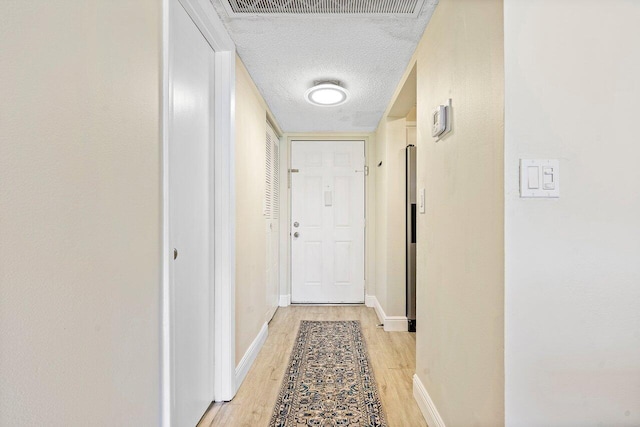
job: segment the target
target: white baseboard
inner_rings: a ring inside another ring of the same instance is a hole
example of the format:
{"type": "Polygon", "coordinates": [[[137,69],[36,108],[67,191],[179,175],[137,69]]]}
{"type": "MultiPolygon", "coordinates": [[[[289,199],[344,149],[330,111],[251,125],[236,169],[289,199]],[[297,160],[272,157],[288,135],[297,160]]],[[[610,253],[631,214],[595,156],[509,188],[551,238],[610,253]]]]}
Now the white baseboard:
{"type": "Polygon", "coordinates": [[[372,304],[375,311],[380,322],[380,323],[384,324],[384,321],[386,316],[379,302],[375,296],[373,296],[372,299],[372,304]]]}
{"type": "Polygon", "coordinates": [[[413,375],[413,395],[429,427],[445,427],[445,425],[426,389],[416,374],[413,375]]]}
{"type": "Polygon", "coordinates": [[[365,296],[365,302],[368,307],[373,307],[375,310],[379,320],[384,326],[384,330],[388,332],[408,332],[408,321],[406,316],[387,316],[381,306],[379,302],[375,296],[365,296]]]}
{"type": "Polygon", "coordinates": [[[384,321],[384,330],[388,332],[408,332],[408,319],[404,316],[387,316],[384,321]]]}
{"type": "Polygon", "coordinates": [[[280,295],[279,304],[280,307],[286,307],[290,305],[291,303],[291,295],[289,294],[287,295],[280,295]]]}
{"type": "Polygon", "coordinates": [[[366,307],[371,307],[369,308],[375,307],[375,301],[376,297],[371,295],[365,295],[365,303],[366,307]]]}
{"type": "Polygon", "coordinates": [[[237,391],[244,380],[249,370],[253,364],[256,358],[268,336],[268,325],[265,321],[260,331],[245,353],[235,370],[235,387],[237,391]]]}

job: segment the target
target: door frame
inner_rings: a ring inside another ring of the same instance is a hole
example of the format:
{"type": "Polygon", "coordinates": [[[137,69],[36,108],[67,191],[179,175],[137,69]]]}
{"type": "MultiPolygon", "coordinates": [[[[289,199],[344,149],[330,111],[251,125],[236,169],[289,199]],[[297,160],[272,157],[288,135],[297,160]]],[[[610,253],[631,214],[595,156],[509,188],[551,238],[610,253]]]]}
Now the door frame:
{"type": "Polygon", "coordinates": [[[292,257],[290,236],[291,232],[291,218],[292,200],[290,175],[291,165],[291,153],[292,141],[364,141],[365,167],[368,171],[364,178],[365,191],[364,193],[365,201],[364,266],[364,280],[365,302],[367,306],[373,307],[370,295],[374,294],[375,261],[375,165],[371,165],[375,158],[375,133],[317,133],[313,134],[303,133],[288,133],[281,141],[281,165],[286,165],[286,168],[281,166],[281,188],[287,191],[281,191],[281,213],[287,213],[280,218],[280,255],[281,268],[280,273],[281,288],[280,293],[280,306],[285,307],[291,304],[292,285],[291,280],[292,257]],[[286,140],[286,146],[282,145],[286,140]]]}
{"type": "Polygon", "coordinates": [[[210,280],[214,291],[211,306],[214,312],[212,329],[214,333],[214,372],[212,401],[227,401],[232,399],[236,393],[235,374],[235,131],[235,46],[212,6],[207,0],[163,0],[162,25],[162,86],[161,90],[162,122],[162,249],[161,256],[162,273],[161,282],[162,287],[161,374],[161,388],[162,426],[169,427],[171,422],[171,384],[170,283],[169,268],[170,258],[168,213],[169,209],[168,178],[169,110],[170,104],[169,53],[170,49],[169,26],[170,1],[179,1],[214,51],[215,70],[214,83],[214,113],[211,119],[214,125],[213,150],[209,163],[211,172],[209,185],[214,191],[211,208],[213,225],[210,240],[214,273],[210,280]]]}

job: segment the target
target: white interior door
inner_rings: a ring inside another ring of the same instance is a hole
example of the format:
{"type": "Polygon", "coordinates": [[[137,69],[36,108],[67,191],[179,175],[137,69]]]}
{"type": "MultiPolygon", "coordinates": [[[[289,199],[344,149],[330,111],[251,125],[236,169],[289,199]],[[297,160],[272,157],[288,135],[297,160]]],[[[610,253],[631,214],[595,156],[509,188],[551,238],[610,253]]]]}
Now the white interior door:
{"type": "Polygon", "coordinates": [[[364,202],[364,141],[292,141],[291,154],[291,194],[292,212],[291,219],[292,303],[364,303],[364,221],[365,217],[364,202]]]}
{"type": "Polygon", "coordinates": [[[271,319],[276,312],[279,302],[279,254],[280,250],[279,235],[280,203],[280,163],[279,140],[275,132],[267,122],[267,127],[265,143],[266,159],[265,206],[267,259],[266,261],[267,269],[266,275],[267,281],[266,298],[267,296],[267,318],[271,319]]]}
{"type": "Polygon", "coordinates": [[[213,313],[212,264],[213,248],[209,247],[212,240],[212,221],[213,123],[214,53],[192,20],[177,0],[171,0],[169,26],[169,129],[168,147],[169,247],[176,252],[170,255],[170,294],[171,426],[195,426],[213,399],[213,313]]]}

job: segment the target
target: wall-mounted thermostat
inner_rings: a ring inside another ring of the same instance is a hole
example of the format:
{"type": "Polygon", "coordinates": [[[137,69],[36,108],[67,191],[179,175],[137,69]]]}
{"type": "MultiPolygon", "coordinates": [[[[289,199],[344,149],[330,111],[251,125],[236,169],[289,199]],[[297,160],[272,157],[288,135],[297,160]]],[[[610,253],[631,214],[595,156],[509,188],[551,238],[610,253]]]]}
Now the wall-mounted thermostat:
{"type": "Polygon", "coordinates": [[[440,138],[451,130],[451,99],[448,99],[446,104],[440,105],[437,107],[433,113],[432,120],[432,136],[436,138],[436,140],[440,139],[440,138]]]}
{"type": "Polygon", "coordinates": [[[433,114],[432,131],[432,136],[437,137],[444,133],[446,126],[446,106],[441,105],[436,108],[433,114]]]}

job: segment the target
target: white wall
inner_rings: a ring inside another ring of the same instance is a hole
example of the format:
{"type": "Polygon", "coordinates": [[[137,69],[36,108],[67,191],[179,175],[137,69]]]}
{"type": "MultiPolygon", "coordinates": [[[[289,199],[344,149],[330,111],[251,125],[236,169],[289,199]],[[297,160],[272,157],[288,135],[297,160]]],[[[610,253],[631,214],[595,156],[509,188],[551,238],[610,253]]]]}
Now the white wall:
{"type": "Polygon", "coordinates": [[[640,181],[638,115],[640,111],[640,2],[626,0],[538,1],[505,0],[506,141],[505,176],[506,228],[506,367],[506,421],[509,426],[640,426],[640,198],[637,186],[640,181]],[[518,193],[518,160],[523,157],[560,159],[561,197],[557,200],[520,199],[518,193]]]}
{"type": "Polygon", "coordinates": [[[47,2],[3,0],[0,7],[0,317],[0,426],[158,426],[160,414],[160,344],[161,170],[160,105],[161,70],[161,1],[78,1],[47,2]]]}

